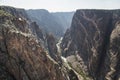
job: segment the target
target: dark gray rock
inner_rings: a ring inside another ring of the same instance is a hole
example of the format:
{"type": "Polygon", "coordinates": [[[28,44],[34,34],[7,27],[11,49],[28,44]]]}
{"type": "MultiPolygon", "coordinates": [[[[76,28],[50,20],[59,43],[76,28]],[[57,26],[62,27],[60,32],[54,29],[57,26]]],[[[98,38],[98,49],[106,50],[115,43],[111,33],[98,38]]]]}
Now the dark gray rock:
{"type": "Polygon", "coordinates": [[[120,28],[115,29],[114,31],[114,28],[119,27],[117,24],[120,20],[120,10],[77,10],[73,18],[71,26],[69,31],[67,31],[62,41],[61,48],[62,48],[63,56],[65,56],[72,65],[72,67],[76,69],[77,71],[82,70],[83,73],[88,76],[93,76],[91,77],[95,80],[106,80],[106,75],[109,76],[109,80],[118,80],[119,78],[119,69],[118,71],[119,64],[119,60],[120,56],[119,55],[119,48],[116,46],[119,46],[119,33],[117,31],[120,28]],[[111,36],[114,36],[113,33],[116,30],[116,39],[111,39],[111,36]],[[109,73],[112,68],[113,72],[114,73],[109,73]],[[114,57],[114,55],[117,55],[117,57],[114,57]],[[110,66],[113,65],[114,67],[114,68],[110,66]],[[73,61],[74,59],[72,58],[75,58],[75,61],[73,61]],[[113,59],[113,61],[109,60],[112,59],[113,59]],[[76,57],[71,57],[74,56],[76,57]],[[111,33],[112,31],[112,35],[111,33]],[[109,48],[110,46],[110,50],[109,48]],[[115,43],[116,42],[118,43],[115,43]]]}

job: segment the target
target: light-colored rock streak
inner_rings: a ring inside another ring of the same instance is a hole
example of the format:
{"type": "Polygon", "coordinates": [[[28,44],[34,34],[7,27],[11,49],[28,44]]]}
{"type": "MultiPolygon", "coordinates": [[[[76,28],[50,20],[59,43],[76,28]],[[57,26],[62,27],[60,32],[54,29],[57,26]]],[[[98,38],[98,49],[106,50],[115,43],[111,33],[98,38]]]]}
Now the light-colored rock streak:
{"type": "Polygon", "coordinates": [[[62,41],[63,37],[61,37],[57,44],[56,43],[58,53],[61,53],[61,50],[60,45],[62,41]]]}
{"type": "Polygon", "coordinates": [[[97,30],[100,35],[100,29],[99,31],[98,26],[95,22],[95,18],[94,21],[91,17],[91,19],[86,16],[85,12],[82,11],[83,15],[83,19],[84,18],[89,21],[93,23],[94,26],[95,24],[95,27],[97,30]]]}
{"type": "MultiPolygon", "coordinates": [[[[96,46],[93,48],[98,47],[99,43],[98,45],[98,42],[100,39],[100,31],[98,26],[97,23],[96,24],[94,17],[95,19],[95,14],[92,20],[92,17],[91,19],[87,17],[84,11],[81,11],[83,15],[83,18],[91,22],[94,26],[97,31],[95,32],[97,32],[94,37],[93,39],[95,42],[96,46]],[[96,41],[95,39],[96,39],[97,36],[99,39],[99,40],[96,41]]],[[[94,52],[93,50],[93,55],[96,56],[94,52]]],[[[92,44],[92,43],[91,42],[91,44],[92,44]]]]}
{"type": "MultiPolygon", "coordinates": [[[[65,57],[61,56],[62,61],[63,59],[64,65],[64,66],[70,70],[73,70],[77,76],[79,80],[84,80],[82,76],[77,73],[68,63],[67,59],[65,57]]],[[[69,80],[70,80],[70,79],[69,78],[69,80]]]]}
{"type": "Polygon", "coordinates": [[[94,39],[95,38],[97,37],[95,36],[99,36],[100,39],[100,31],[97,24],[96,24],[95,20],[91,19],[87,17],[84,11],[81,11],[83,15],[83,18],[91,22],[91,24],[92,22],[97,31],[98,35],[95,35],[94,39]]]}

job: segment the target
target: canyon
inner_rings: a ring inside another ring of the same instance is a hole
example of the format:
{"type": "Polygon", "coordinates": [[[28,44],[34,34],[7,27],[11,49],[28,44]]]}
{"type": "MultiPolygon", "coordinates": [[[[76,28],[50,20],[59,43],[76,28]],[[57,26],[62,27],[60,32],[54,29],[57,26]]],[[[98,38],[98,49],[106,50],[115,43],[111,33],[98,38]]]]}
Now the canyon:
{"type": "Polygon", "coordinates": [[[26,11],[28,15],[29,15],[31,20],[36,22],[43,31],[43,33],[48,33],[52,34],[56,37],[59,38],[63,36],[67,28],[69,28],[71,24],[72,19],[74,12],[75,11],[71,12],[49,12],[48,10],[42,9],[30,9],[26,11]]]}
{"type": "Polygon", "coordinates": [[[120,79],[119,72],[118,68],[120,67],[119,62],[120,59],[119,54],[119,37],[120,14],[120,10],[77,10],[73,18],[71,28],[67,30],[62,41],[61,47],[62,49],[62,56],[66,57],[70,65],[79,73],[84,75],[84,78],[88,77],[86,76],[91,76],[93,80],[118,80],[120,79]]]}
{"type": "Polygon", "coordinates": [[[0,80],[119,80],[120,78],[120,48],[120,10],[106,10],[86,9],[80,9],[75,12],[63,13],[50,13],[46,10],[27,10],[5,6],[0,6],[0,80]]]}

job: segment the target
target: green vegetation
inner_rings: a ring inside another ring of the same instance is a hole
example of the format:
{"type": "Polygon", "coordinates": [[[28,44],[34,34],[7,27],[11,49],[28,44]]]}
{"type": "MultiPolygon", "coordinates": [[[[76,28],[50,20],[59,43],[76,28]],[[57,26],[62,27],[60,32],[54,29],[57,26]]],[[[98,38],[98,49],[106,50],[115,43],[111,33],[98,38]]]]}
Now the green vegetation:
{"type": "Polygon", "coordinates": [[[78,71],[76,68],[75,70],[77,73],[81,75],[84,79],[85,80],[87,80],[87,75],[82,71],[83,70],[79,68],[78,71]]]}
{"type": "Polygon", "coordinates": [[[73,68],[72,63],[68,62],[69,66],[75,70],[78,74],[82,76],[84,80],[87,80],[87,75],[82,71],[83,70],[79,68],[79,65],[77,68],[73,68]]]}
{"type": "Polygon", "coordinates": [[[9,13],[3,10],[0,10],[0,16],[7,16],[11,17],[13,16],[9,13]]]}

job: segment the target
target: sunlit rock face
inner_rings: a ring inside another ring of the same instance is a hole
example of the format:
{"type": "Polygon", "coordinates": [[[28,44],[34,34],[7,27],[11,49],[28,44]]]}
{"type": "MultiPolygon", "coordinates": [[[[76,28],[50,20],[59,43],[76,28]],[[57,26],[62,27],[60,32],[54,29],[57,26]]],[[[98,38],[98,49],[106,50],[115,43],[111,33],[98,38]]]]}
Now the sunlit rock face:
{"type": "Polygon", "coordinates": [[[107,80],[105,79],[112,80],[118,80],[120,75],[119,76],[120,70],[119,72],[118,67],[120,67],[119,63],[120,59],[119,52],[119,47],[118,49],[120,39],[119,38],[119,31],[120,25],[119,27],[120,17],[120,10],[77,10],[75,14],[74,15],[71,26],[71,28],[67,30],[62,41],[61,47],[62,49],[62,55],[66,57],[68,61],[75,70],[82,74],[86,77],[88,76],[93,78],[95,80],[107,80]]]}
{"type": "Polygon", "coordinates": [[[25,10],[17,9],[11,7],[7,7],[3,6],[5,7],[0,7],[0,80],[68,80],[66,77],[66,75],[57,62],[49,56],[49,53],[43,48],[43,44],[42,46],[41,43],[40,39],[43,40],[42,32],[40,35],[41,30],[37,27],[36,23],[31,23],[31,22],[28,18],[26,13],[25,10]],[[34,29],[32,32],[31,28],[34,27],[34,29]]]}

